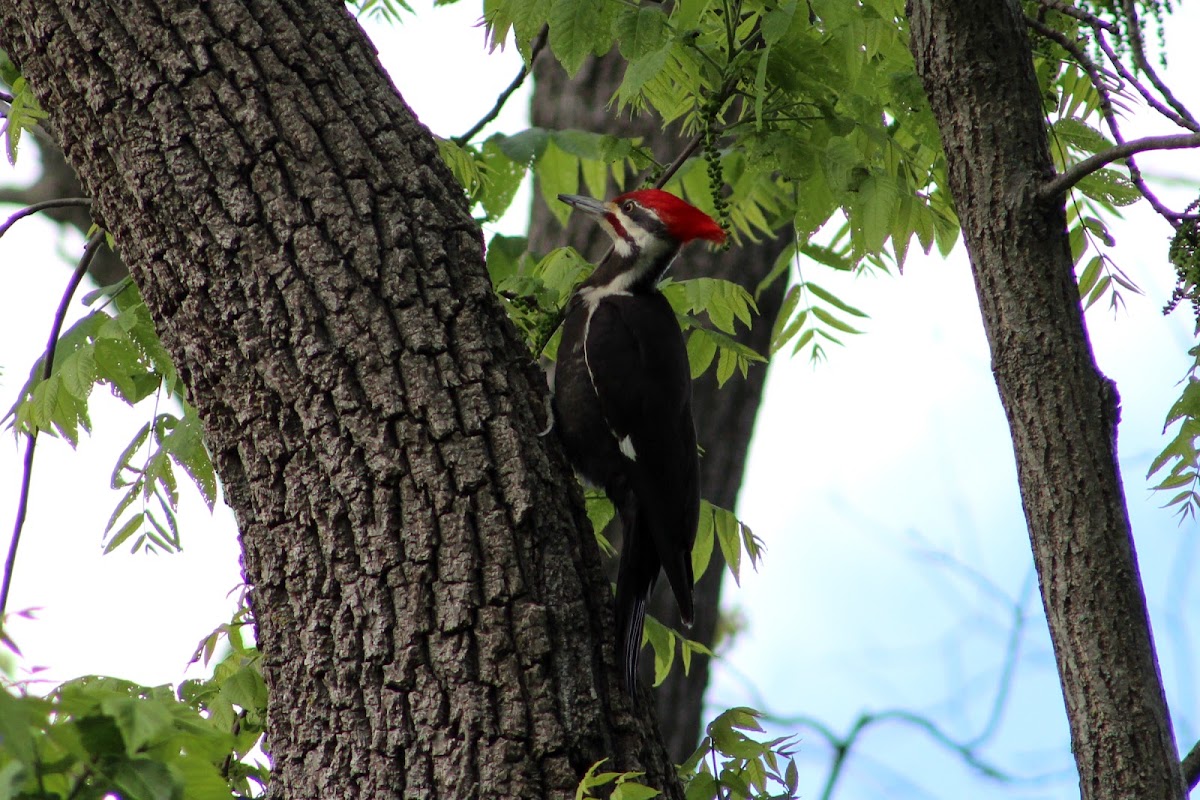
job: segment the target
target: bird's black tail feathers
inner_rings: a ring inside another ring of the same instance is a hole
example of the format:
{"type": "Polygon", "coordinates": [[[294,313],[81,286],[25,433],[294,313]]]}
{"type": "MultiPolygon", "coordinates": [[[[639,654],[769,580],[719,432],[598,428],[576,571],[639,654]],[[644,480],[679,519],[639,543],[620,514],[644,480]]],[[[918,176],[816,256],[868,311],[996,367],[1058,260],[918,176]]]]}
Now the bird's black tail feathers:
{"type": "Polygon", "coordinates": [[[631,697],[636,695],[638,666],[643,634],[646,605],[660,570],[659,558],[649,531],[641,530],[635,500],[630,500],[620,505],[623,533],[623,541],[616,587],[616,628],[619,662],[623,668],[625,686],[631,697]]]}

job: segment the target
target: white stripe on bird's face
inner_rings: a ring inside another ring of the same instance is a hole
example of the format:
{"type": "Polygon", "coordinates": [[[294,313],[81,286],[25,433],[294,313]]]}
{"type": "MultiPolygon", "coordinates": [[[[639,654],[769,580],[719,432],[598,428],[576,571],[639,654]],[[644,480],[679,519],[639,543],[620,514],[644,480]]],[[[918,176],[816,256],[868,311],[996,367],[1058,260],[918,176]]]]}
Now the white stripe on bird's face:
{"type": "MultiPolygon", "coordinates": [[[[627,258],[636,252],[636,261],[626,274],[630,276],[628,282],[622,285],[621,290],[625,289],[644,278],[655,265],[660,263],[662,256],[678,246],[674,241],[656,235],[634,219],[619,206],[610,203],[609,211],[616,218],[620,231],[605,218],[604,226],[613,239],[614,250],[619,257],[627,258]]],[[[637,206],[644,213],[657,222],[659,218],[653,210],[637,206]]]]}

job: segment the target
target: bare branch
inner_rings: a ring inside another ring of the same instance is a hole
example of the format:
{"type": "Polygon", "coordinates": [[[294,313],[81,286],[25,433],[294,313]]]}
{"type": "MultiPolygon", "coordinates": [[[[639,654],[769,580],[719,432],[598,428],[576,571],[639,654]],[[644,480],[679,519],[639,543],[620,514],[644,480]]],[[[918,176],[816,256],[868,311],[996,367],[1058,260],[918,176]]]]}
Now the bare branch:
{"type": "Polygon", "coordinates": [[[1135,64],[1145,75],[1168,103],[1179,115],[1190,123],[1187,127],[1193,130],[1200,130],[1200,124],[1183,103],[1177,99],[1150,64],[1145,53],[1145,47],[1135,4],[1132,0],[1123,0],[1123,10],[1126,15],[1129,35],[1132,46],[1135,64]]]}
{"type": "Polygon", "coordinates": [[[1177,135],[1154,136],[1128,141],[1076,163],[1050,181],[1041,191],[1041,195],[1046,198],[1055,198],[1063,194],[1084,178],[1115,161],[1128,158],[1136,153],[1157,150],[1182,149],[1200,147],[1200,134],[1181,134],[1177,135]]]}
{"type": "Polygon", "coordinates": [[[518,74],[509,85],[498,97],[492,109],[465,133],[451,140],[461,146],[466,144],[488,124],[496,118],[510,97],[524,82],[531,73],[533,64],[547,43],[548,27],[544,25],[532,44],[529,62],[523,66],[518,74]]]}
{"type": "Polygon", "coordinates": [[[1139,81],[1134,73],[1124,64],[1107,38],[1103,34],[1099,34],[1095,39],[1122,79],[1132,85],[1147,104],[1153,109],[1177,125],[1200,133],[1200,127],[1194,121],[1182,116],[1174,109],[1160,100],[1139,81]]]}
{"type": "Polygon", "coordinates": [[[19,220],[44,210],[61,207],[78,206],[86,207],[91,205],[90,198],[75,197],[77,198],[62,198],[40,202],[26,207],[16,212],[4,223],[0,225],[0,239],[19,220]]]}

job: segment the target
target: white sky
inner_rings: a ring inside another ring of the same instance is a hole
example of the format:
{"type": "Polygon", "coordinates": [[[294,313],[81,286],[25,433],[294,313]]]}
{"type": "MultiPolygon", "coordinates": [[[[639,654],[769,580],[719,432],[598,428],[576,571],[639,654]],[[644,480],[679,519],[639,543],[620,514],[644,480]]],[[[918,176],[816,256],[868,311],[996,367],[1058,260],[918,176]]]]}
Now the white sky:
{"type": "MultiPolygon", "coordinates": [[[[768,544],[766,563],[726,590],[727,604],[744,615],[748,625],[717,672],[710,698],[714,710],[743,703],[816,717],[843,733],[860,711],[905,707],[936,715],[954,735],[969,738],[986,720],[1012,611],[939,560],[938,553],[986,576],[1000,594],[1016,599],[1028,581],[1030,558],[1005,420],[997,397],[969,271],[960,247],[949,260],[910,257],[904,277],[847,279],[809,265],[806,274],[872,314],[865,331],[816,369],[801,359],[773,364],[738,512],[768,544]]],[[[150,684],[178,681],[197,641],[229,616],[240,574],[232,515],[223,508],[210,517],[194,493],[184,491],[182,556],[101,555],[101,530],[119,495],[106,487],[115,457],[153,410],[147,403],[132,411],[100,392],[92,402],[96,435],[74,450],[45,436],[39,444],[29,520],[22,541],[10,609],[39,608],[36,622],[15,620],[10,630],[26,655],[20,669],[54,681],[89,673],[112,674],[150,684]]],[[[1146,485],[1145,468],[1165,443],[1160,427],[1189,361],[1192,329],[1185,310],[1165,319],[1159,312],[1174,282],[1165,258],[1168,228],[1140,205],[1115,227],[1117,261],[1147,292],[1116,318],[1099,305],[1087,314],[1098,363],[1121,391],[1123,416],[1120,445],[1124,477],[1169,699],[1183,751],[1200,735],[1200,700],[1194,688],[1197,663],[1196,524],[1179,527],[1146,485]]],[[[398,30],[373,31],[393,80],[424,122],[443,137],[463,132],[483,113],[520,67],[515,51],[486,56],[475,4],[465,3],[421,14],[398,30]]],[[[1044,798],[1073,795],[1065,717],[1036,589],[1022,604],[1030,619],[1016,684],[990,758],[1022,775],[1055,773],[1051,783],[1021,783],[1010,796],[1044,798]]],[[[0,316],[0,409],[7,409],[44,343],[54,309],[82,242],[73,236],[58,247],[54,226],[27,219],[0,241],[6,313],[0,316]]],[[[1002,796],[1002,786],[980,781],[922,736],[893,725],[869,734],[848,767],[838,798],[1002,796]]],[[[1200,12],[1185,4],[1168,26],[1172,84],[1193,109],[1200,109],[1193,31],[1200,30],[1200,12]]],[[[5,540],[15,511],[23,445],[0,438],[0,530],[5,540]]],[[[799,746],[803,797],[818,795],[829,758],[818,737],[805,731],[799,746]]],[[[1192,196],[1200,179],[1200,154],[1178,151],[1142,161],[1148,171],[1189,178],[1192,196]]],[[[496,129],[517,131],[526,125],[524,93],[509,104],[496,129]]],[[[31,164],[0,168],[0,182],[29,172],[31,164]]],[[[1161,195],[1183,206],[1190,190],[1176,186],[1161,195]]],[[[525,198],[505,229],[520,231],[525,198]]],[[[1130,126],[1128,136],[1168,131],[1130,126]]]]}

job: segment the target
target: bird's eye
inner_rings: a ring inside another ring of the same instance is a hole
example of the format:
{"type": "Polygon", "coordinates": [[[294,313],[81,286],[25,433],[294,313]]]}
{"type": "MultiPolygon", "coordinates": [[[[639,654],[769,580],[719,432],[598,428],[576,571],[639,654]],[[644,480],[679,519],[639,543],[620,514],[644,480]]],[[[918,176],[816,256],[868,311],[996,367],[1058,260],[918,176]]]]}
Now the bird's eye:
{"type": "Polygon", "coordinates": [[[627,213],[631,213],[634,211],[635,205],[632,200],[626,200],[622,205],[622,210],[627,213]]]}

